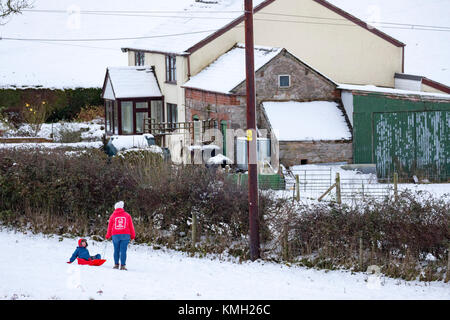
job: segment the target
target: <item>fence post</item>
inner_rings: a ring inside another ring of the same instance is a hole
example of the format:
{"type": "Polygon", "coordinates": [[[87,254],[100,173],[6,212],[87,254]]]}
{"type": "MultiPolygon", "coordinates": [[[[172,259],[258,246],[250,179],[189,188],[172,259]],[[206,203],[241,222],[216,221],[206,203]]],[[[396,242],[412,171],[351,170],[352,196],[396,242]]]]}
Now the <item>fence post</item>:
{"type": "Polygon", "coordinates": [[[450,280],[450,246],[448,249],[448,257],[447,270],[445,282],[449,282],[450,280]]]}
{"type": "Polygon", "coordinates": [[[197,217],[195,212],[193,212],[192,215],[192,249],[194,249],[196,244],[197,236],[197,217]]]}
{"type": "Polygon", "coordinates": [[[299,175],[297,174],[295,175],[296,185],[296,195],[295,197],[297,202],[300,201],[300,192],[299,179],[299,175]]]}
{"type": "Polygon", "coordinates": [[[237,183],[240,187],[241,183],[241,174],[239,171],[237,178],[237,183]]]}
{"type": "Polygon", "coordinates": [[[337,171],[336,176],[336,193],[337,203],[340,204],[341,204],[341,190],[340,179],[340,175],[337,171]]]}
{"type": "Polygon", "coordinates": [[[283,253],[284,259],[285,261],[289,261],[289,246],[288,231],[288,227],[287,223],[286,223],[283,228],[283,253]]]}
{"type": "Polygon", "coordinates": [[[363,264],[363,240],[361,236],[359,239],[359,260],[360,270],[362,270],[363,264]]]}
{"type": "Polygon", "coordinates": [[[394,172],[393,180],[394,186],[394,197],[396,203],[398,200],[398,173],[396,172],[394,172]]]}

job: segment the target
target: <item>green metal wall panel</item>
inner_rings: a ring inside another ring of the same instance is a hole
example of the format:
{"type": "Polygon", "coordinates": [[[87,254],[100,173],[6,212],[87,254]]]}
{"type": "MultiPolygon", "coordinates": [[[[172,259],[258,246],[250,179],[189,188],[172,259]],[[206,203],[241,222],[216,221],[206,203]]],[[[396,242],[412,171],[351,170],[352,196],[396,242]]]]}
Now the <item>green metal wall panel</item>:
{"type": "Polygon", "coordinates": [[[450,112],[446,111],[432,111],[428,112],[420,112],[416,113],[415,125],[416,135],[416,173],[426,177],[430,177],[434,180],[445,180],[448,173],[450,148],[448,135],[449,135],[447,118],[448,120],[450,117],[450,112]]]}
{"type": "Polygon", "coordinates": [[[374,156],[378,174],[381,177],[392,177],[393,172],[403,172],[407,174],[411,173],[410,169],[414,166],[415,150],[414,113],[408,112],[402,112],[398,113],[374,113],[374,156]]]}
{"type": "Polygon", "coordinates": [[[410,176],[414,174],[430,178],[434,180],[448,180],[450,176],[450,162],[449,158],[450,152],[450,101],[423,101],[416,99],[408,99],[377,94],[367,94],[363,95],[354,95],[353,134],[354,163],[376,163],[379,177],[392,177],[392,173],[396,171],[410,176]]]}

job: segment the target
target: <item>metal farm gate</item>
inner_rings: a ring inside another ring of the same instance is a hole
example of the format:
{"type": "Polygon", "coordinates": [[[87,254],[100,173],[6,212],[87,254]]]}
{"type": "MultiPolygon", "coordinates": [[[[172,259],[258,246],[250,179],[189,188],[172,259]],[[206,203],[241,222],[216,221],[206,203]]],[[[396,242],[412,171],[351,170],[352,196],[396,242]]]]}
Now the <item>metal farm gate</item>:
{"type": "Polygon", "coordinates": [[[410,177],[414,175],[434,181],[446,181],[450,175],[450,163],[449,159],[450,151],[450,133],[449,129],[450,123],[450,111],[435,111],[413,112],[378,112],[373,114],[373,150],[377,168],[378,177],[383,178],[391,177],[397,171],[400,177],[410,177]]]}

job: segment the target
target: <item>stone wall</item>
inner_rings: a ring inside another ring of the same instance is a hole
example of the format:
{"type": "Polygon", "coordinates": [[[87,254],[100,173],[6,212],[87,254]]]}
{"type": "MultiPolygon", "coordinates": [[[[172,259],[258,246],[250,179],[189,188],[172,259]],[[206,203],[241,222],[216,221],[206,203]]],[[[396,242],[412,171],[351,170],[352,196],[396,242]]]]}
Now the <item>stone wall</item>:
{"type": "MultiPolygon", "coordinates": [[[[336,85],[330,80],[301,61],[286,50],[282,50],[282,52],[263,67],[256,71],[255,75],[256,95],[256,99],[258,119],[258,128],[270,129],[261,109],[262,102],[267,101],[297,101],[301,102],[314,101],[335,101],[340,102],[340,91],[336,89],[336,85]],[[278,75],[290,75],[291,83],[290,88],[279,88],[278,83],[278,75]]],[[[245,106],[245,99],[246,85],[244,81],[232,91],[240,97],[241,104],[245,106]]]]}
{"type": "Polygon", "coordinates": [[[306,160],[307,164],[320,163],[343,162],[352,163],[353,154],[352,149],[352,142],[343,140],[344,141],[280,141],[279,145],[280,163],[287,167],[294,165],[298,165],[302,163],[302,160],[306,160]]]}
{"type": "MultiPolygon", "coordinates": [[[[255,73],[256,99],[258,119],[258,127],[262,129],[269,129],[267,122],[264,119],[260,106],[263,101],[315,101],[319,100],[330,101],[340,101],[340,92],[336,89],[336,85],[331,81],[295,57],[285,50],[282,50],[282,52],[255,73]],[[291,86],[288,88],[279,88],[278,83],[278,75],[291,75],[291,86]]],[[[197,115],[204,120],[210,118],[229,121],[229,127],[234,129],[246,127],[246,83],[244,81],[232,90],[232,94],[223,94],[186,88],[185,90],[186,98],[186,117],[187,121],[192,121],[192,116],[197,115]]]]}
{"type": "MultiPolygon", "coordinates": [[[[302,101],[325,100],[340,100],[340,94],[333,82],[322,75],[285,50],[283,51],[263,67],[256,71],[255,76],[256,96],[258,104],[264,101],[270,100],[274,101],[285,101],[289,100],[302,101]],[[289,88],[279,88],[278,83],[278,75],[290,75],[291,80],[291,84],[289,88]]],[[[244,96],[246,91],[246,86],[245,81],[233,90],[233,93],[244,96]]]]}

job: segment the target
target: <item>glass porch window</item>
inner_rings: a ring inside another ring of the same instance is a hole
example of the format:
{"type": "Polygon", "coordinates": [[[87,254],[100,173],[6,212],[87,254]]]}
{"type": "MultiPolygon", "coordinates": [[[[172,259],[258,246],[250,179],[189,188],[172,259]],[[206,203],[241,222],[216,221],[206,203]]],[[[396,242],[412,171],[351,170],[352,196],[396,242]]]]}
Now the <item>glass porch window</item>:
{"type": "Polygon", "coordinates": [[[114,109],[113,113],[114,123],[114,134],[118,134],[119,133],[118,126],[118,102],[116,101],[114,101],[114,109]]]}
{"type": "Polygon", "coordinates": [[[131,101],[122,101],[121,104],[122,127],[122,134],[133,134],[134,130],[133,125],[133,102],[131,101]]]}
{"type": "Polygon", "coordinates": [[[106,101],[105,105],[106,107],[105,115],[106,121],[106,132],[110,132],[111,130],[111,117],[110,119],[111,113],[111,103],[110,101],[106,101]]]}

